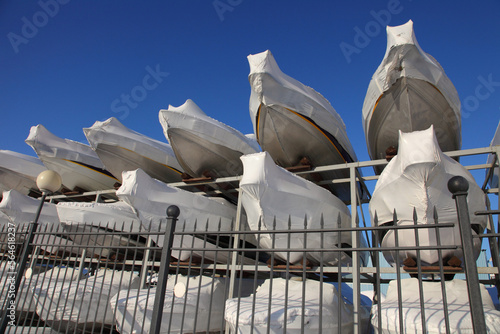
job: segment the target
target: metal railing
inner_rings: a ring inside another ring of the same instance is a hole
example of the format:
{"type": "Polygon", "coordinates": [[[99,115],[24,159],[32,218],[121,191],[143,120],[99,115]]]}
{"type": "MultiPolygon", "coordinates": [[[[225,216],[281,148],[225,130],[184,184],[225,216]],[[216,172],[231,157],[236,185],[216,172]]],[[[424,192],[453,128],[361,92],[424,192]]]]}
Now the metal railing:
{"type": "MultiPolygon", "coordinates": [[[[7,225],[0,229],[0,303],[2,319],[9,319],[8,333],[81,333],[161,333],[315,333],[428,332],[436,326],[444,333],[456,332],[458,322],[476,333],[483,333],[500,312],[495,309],[486,287],[500,287],[499,252],[498,210],[476,213],[489,216],[489,223],[486,232],[473,237],[468,227],[464,189],[454,189],[463,241],[458,245],[441,244],[441,233],[456,225],[449,223],[440,223],[436,213],[433,224],[417,225],[418,216],[414,215],[414,225],[398,226],[396,212],[392,224],[365,223],[360,225],[359,218],[364,221],[362,200],[356,196],[356,182],[376,181],[377,176],[360,177],[358,170],[384,161],[362,162],[331,167],[350,169],[353,193],[351,200],[352,226],[345,229],[320,222],[321,229],[260,229],[256,231],[241,230],[239,219],[243,213],[240,204],[233,232],[200,230],[185,232],[181,221],[175,229],[176,211],[171,207],[170,215],[156,231],[144,226],[136,232],[122,230],[122,226],[91,223],[76,231],[68,231],[61,227],[40,226],[35,233],[19,287],[10,300],[27,230],[18,225],[13,233],[7,225]],[[472,243],[475,238],[487,238],[493,266],[476,267],[472,243]],[[437,244],[423,245],[416,232],[411,246],[402,245],[397,235],[408,229],[416,231],[434,231],[437,244]],[[253,237],[258,240],[265,234],[273,238],[285,236],[289,247],[266,249],[248,241],[253,237]],[[325,246],[323,237],[326,233],[339,234],[348,232],[352,235],[352,245],[325,246]],[[465,264],[452,266],[442,256],[443,252],[462,249],[465,264]],[[296,240],[313,233],[321,235],[319,244],[291,245],[296,240]],[[421,262],[423,252],[436,252],[439,259],[437,265],[429,266],[421,262]],[[293,264],[277,254],[301,254],[303,261],[293,264]],[[381,246],[382,234],[394,234],[394,246],[381,246]],[[410,251],[416,254],[414,263],[403,262],[400,255],[410,251]],[[335,263],[324,261],[325,255],[334,253],[340,260],[335,263]],[[395,254],[393,266],[388,265],[384,259],[386,254],[395,254]],[[159,247],[155,241],[163,235],[165,247],[159,247]],[[313,261],[306,256],[309,252],[320,254],[313,261]],[[181,252],[186,255],[179,260],[171,256],[181,252]],[[361,243],[362,237],[370,241],[368,246],[361,243]],[[175,238],[183,248],[174,246],[175,238]],[[464,273],[465,279],[455,278],[464,273]]],[[[499,147],[453,152],[462,156],[479,154],[498,153],[499,147]]],[[[471,170],[486,170],[492,166],[481,164],[467,166],[471,170]]],[[[225,178],[213,182],[235,182],[239,178],[225,178]]],[[[498,193],[498,189],[484,189],[486,193],[498,193]]],[[[319,173],[327,167],[312,170],[319,173]]]]}

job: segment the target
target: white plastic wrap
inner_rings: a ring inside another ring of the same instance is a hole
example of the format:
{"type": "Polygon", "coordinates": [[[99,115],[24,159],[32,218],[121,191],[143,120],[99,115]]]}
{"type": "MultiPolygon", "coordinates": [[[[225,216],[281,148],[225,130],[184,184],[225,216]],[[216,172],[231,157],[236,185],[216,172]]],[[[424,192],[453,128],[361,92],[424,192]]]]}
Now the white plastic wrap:
{"type": "Polygon", "coordinates": [[[36,178],[41,172],[46,170],[46,168],[40,160],[40,159],[19,153],[6,150],[0,150],[0,192],[11,190],[16,190],[23,194],[28,195],[32,189],[38,190],[36,183],[36,178]]]}
{"type": "MultiPolygon", "coordinates": [[[[190,277],[180,275],[168,277],[160,333],[182,333],[191,333],[196,327],[196,332],[218,332],[224,328],[223,316],[225,301],[225,292],[226,288],[225,279],[202,276],[190,277]]],[[[115,316],[117,328],[120,333],[149,333],[152,317],[155,296],[156,292],[154,288],[150,290],[136,290],[122,291],[111,300],[111,307],[116,310],[115,316]]]]}
{"type": "Polygon", "coordinates": [[[133,170],[140,168],[153,177],[161,180],[165,182],[176,182],[181,181],[182,168],[178,162],[170,145],[151,138],[130,129],[126,127],[115,118],[113,117],[105,121],[98,121],[93,124],[92,127],[83,129],[84,133],[92,148],[94,149],[106,168],[115,177],[121,181],[122,172],[133,170]]]}
{"type": "MultiPolygon", "coordinates": [[[[251,88],[251,93],[249,105],[250,114],[257,139],[263,150],[268,152],[279,166],[286,168],[303,164],[303,159],[307,158],[309,164],[315,167],[357,161],[356,156],[347,135],[344,123],[339,115],[325,98],[313,89],[288,76],[281,71],[269,50],[258,54],[248,56],[250,67],[249,81],[251,88]]],[[[345,201],[351,201],[349,183],[338,183],[327,186],[336,196],[345,201]]],[[[337,170],[319,174],[325,179],[349,178],[349,170],[337,170]]]]}
{"type": "MultiPolygon", "coordinates": [[[[197,231],[218,231],[220,226],[220,231],[230,231],[236,219],[236,206],[221,198],[213,199],[170,186],[158,180],[153,179],[140,169],[123,173],[123,184],[117,191],[117,196],[136,209],[143,224],[152,231],[164,231],[166,220],[166,210],[171,205],[176,205],[181,210],[175,230],[188,232],[195,231],[195,223],[197,231]]],[[[204,248],[203,239],[193,238],[188,235],[174,237],[174,247],[179,247],[182,238],[182,245],[191,248],[194,241],[194,248],[204,248]]],[[[173,251],[171,255],[182,261],[189,257],[190,252],[173,251]]],[[[153,235],[153,239],[159,246],[163,246],[164,235],[157,236],[153,235]]],[[[207,242],[205,257],[210,257],[210,244],[207,242]]],[[[223,256],[221,251],[219,258],[223,256]]]]}
{"type": "MultiPolygon", "coordinates": [[[[3,193],[3,198],[0,204],[0,211],[7,215],[9,221],[16,229],[16,238],[17,242],[24,242],[30,223],[34,221],[37,211],[40,205],[40,200],[26,196],[14,190],[11,190],[3,193]]],[[[34,243],[39,244],[41,249],[49,253],[66,252],[79,253],[77,248],[73,247],[75,242],[57,235],[63,232],[57,213],[56,205],[51,203],[44,203],[38,222],[37,232],[45,233],[43,234],[36,234],[34,238],[34,243]],[[51,234],[44,234],[50,232],[51,234]]],[[[6,226],[2,225],[0,228],[7,233],[7,228],[12,226],[6,226]]]]}
{"type": "MultiPolygon", "coordinates": [[[[88,250],[96,255],[107,257],[116,252],[112,246],[124,246],[141,245],[136,236],[118,235],[114,235],[106,231],[116,231],[136,233],[140,231],[145,231],[135,210],[128,204],[122,201],[112,203],[98,203],[94,202],[90,203],[78,202],[61,202],[56,205],[58,216],[65,231],[70,232],[69,236],[80,245],[90,246],[94,245],[99,246],[107,246],[110,248],[88,248],[88,250]],[[77,234],[70,234],[75,231],[77,234]]],[[[132,255],[135,251],[129,251],[132,255]]]]}
{"type": "MultiPolygon", "coordinates": [[[[290,229],[304,229],[304,224],[309,229],[321,229],[321,216],[324,221],[324,228],[337,228],[337,218],[340,217],[340,227],[351,227],[351,215],[346,205],[327,190],[290,172],[276,165],[270,155],[266,152],[242,156],[244,173],[240,182],[241,195],[241,202],[247,215],[250,228],[254,231],[258,231],[260,226],[260,231],[273,230],[273,224],[276,223],[276,230],[288,230],[289,218],[291,223],[290,229]]],[[[277,248],[314,248],[335,249],[341,244],[351,245],[351,232],[341,232],[339,241],[339,232],[315,233],[307,233],[306,240],[303,233],[261,234],[256,236],[262,247],[270,249],[277,248]]],[[[333,265],[337,262],[340,254],[342,263],[348,263],[352,260],[343,252],[311,252],[306,252],[306,257],[316,263],[320,263],[322,255],[322,263],[333,265]]],[[[304,257],[304,252],[275,252],[276,256],[295,264],[304,257]]],[[[362,259],[366,260],[366,254],[362,254],[362,259]]],[[[360,236],[362,245],[364,239],[360,236]]]]}
{"type": "Polygon", "coordinates": [[[370,157],[374,159],[385,158],[385,150],[390,146],[397,146],[398,130],[409,132],[425,129],[434,124],[438,141],[443,151],[459,150],[461,145],[461,125],[460,102],[457,91],[439,63],[431,56],[423,51],[417,42],[413,29],[413,23],[410,19],[406,24],[394,27],[387,27],[387,46],[383,61],[376,70],[369,84],[363,107],[363,125],[370,157]]]}
{"type": "Polygon", "coordinates": [[[32,293],[36,301],[36,311],[42,320],[48,323],[55,329],[60,327],[73,331],[76,327],[80,328],[85,327],[90,330],[93,326],[101,326],[106,325],[110,326],[114,325],[114,314],[109,302],[113,296],[117,294],[120,290],[135,289],[139,287],[140,281],[139,276],[131,272],[123,271],[118,271],[106,269],[100,271],[95,275],[83,280],[75,281],[62,281],[44,280],[43,283],[32,289],[32,293]]]}
{"type": "MultiPolygon", "coordinates": [[[[401,311],[403,316],[403,326],[406,333],[446,333],[446,327],[443,302],[443,294],[441,288],[441,282],[422,282],[424,299],[423,304],[425,308],[425,327],[426,331],[422,332],[420,293],[419,284],[417,278],[401,279],[402,295],[399,299],[403,301],[403,309],[399,310],[398,296],[398,289],[396,280],[391,281],[385,299],[378,305],[373,305],[371,322],[375,329],[375,333],[389,334],[394,333],[400,333],[400,327],[399,312],[401,311]],[[379,311],[377,307],[381,308],[382,327],[380,332],[378,328],[379,311]]],[[[473,333],[466,281],[457,279],[445,282],[450,333],[473,333]]],[[[495,310],[492,300],[484,286],[480,283],[481,295],[488,333],[500,333],[500,311],[495,310]]]]}
{"type": "Polygon", "coordinates": [[[55,171],[60,174],[64,186],[71,190],[78,187],[87,191],[103,190],[112,189],[115,183],[120,182],[107,171],[97,155],[90,146],[74,141],[60,138],[51,133],[42,125],[32,126],[26,143],[32,147],[40,159],[47,168],[55,171]]]}
{"type": "MultiPolygon", "coordinates": [[[[339,324],[341,328],[341,333],[353,333],[353,313],[352,306],[348,305],[338,292],[334,285],[313,280],[299,281],[291,279],[287,281],[281,278],[276,278],[271,280],[266,280],[257,290],[255,294],[244,298],[234,298],[226,300],[225,318],[230,326],[232,333],[268,333],[269,326],[269,333],[283,333],[286,325],[286,333],[301,333],[302,321],[304,325],[304,333],[317,333],[321,328],[324,332],[337,333],[339,324]],[[302,294],[305,283],[305,295],[302,294]],[[338,318],[340,308],[341,319],[338,318]],[[303,301],[306,305],[303,310],[303,301]],[[288,299],[284,293],[288,293],[288,299]],[[269,311],[269,302],[271,306],[269,311]]],[[[360,306],[358,315],[362,331],[366,332],[369,316],[369,312],[364,308],[360,306]]]]}
{"type": "Polygon", "coordinates": [[[168,139],[181,165],[188,174],[194,177],[202,177],[204,172],[210,172],[220,177],[235,176],[241,174],[241,164],[238,158],[242,155],[261,151],[256,141],[233,128],[206,115],[192,100],[188,99],[183,105],[176,107],[170,105],[168,109],[159,111],[159,119],[165,135],[168,139]]]}
{"type": "MultiPolygon", "coordinates": [[[[393,221],[394,209],[397,213],[397,225],[412,225],[414,209],[417,216],[418,224],[434,224],[434,208],[436,209],[439,223],[455,223],[455,227],[440,229],[441,245],[460,245],[460,238],[455,201],[447,186],[450,178],[457,175],[463,176],[469,183],[467,200],[469,208],[471,225],[478,225],[480,231],[484,230],[487,222],[485,216],[474,216],[475,211],[485,210],[484,195],[471,174],[460,164],[443,153],[440,149],[432,127],[426,130],[407,133],[400,132],[398,154],[389,163],[380,176],[375,187],[369,207],[372,219],[377,215],[378,226],[393,221]]],[[[419,246],[428,246],[437,245],[435,229],[419,229],[419,246]]],[[[415,232],[412,228],[398,231],[399,246],[415,246],[415,232]]],[[[421,251],[422,261],[429,265],[435,264],[439,261],[437,249],[428,251],[421,251]]],[[[384,246],[395,246],[394,231],[387,233],[382,241],[384,246]]],[[[442,249],[443,258],[455,255],[460,258],[464,257],[460,250],[446,250],[442,249]]],[[[415,258],[416,251],[399,251],[402,260],[409,256],[415,258]]],[[[476,237],[474,244],[476,255],[479,255],[481,241],[476,237]]],[[[386,257],[390,264],[394,262],[395,254],[385,252],[386,257]]]]}

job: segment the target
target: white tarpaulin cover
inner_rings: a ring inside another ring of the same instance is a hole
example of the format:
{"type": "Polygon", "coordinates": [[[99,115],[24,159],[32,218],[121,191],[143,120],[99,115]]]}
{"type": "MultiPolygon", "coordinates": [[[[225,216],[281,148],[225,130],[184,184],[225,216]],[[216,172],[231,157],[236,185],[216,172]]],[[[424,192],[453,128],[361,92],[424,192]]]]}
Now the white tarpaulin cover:
{"type": "MultiPolygon", "coordinates": [[[[353,333],[353,311],[351,306],[341,297],[333,284],[312,280],[300,281],[291,279],[287,281],[281,277],[266,281],[258,288],[255,294],[244,298],[234,298],[226,300],[225,319],[229,324],[233,333],[267,333],[269,326],[269,333],[283,333],[286,325],[286,333],[301,333],[302,317],[304,315],[304,333],[316,333],[321,328],[324,332],[337,333],[339,324],[341,328],[341,333],[353,333]],[[338,319],[339,309],[342,318],[338,319]],[[305,283],[305,295],[302,294],[305,283]],[[320,306],[322,314],[320,319],[320,306]],[[303,310],[303,301],[305,305],[303,310]]],[[[361,324],[362,333],[367,329],[369,313],[364,307],[360,307],[359,319],[361,324]]]]}
{"type": "MultiPolygon", "coordinates": [[[[26,196],[15,190],[11,190],[3,193],[3,198],[0,204],[0,211],[7,215],[10,221],[16,229],[16,241],[23,242],[26,236],[30,223],[34,221],[38,209],[40,205],[40,200],[26,196]]],[[[38,222],[37,232],[45,233],[50,232],[53,234],[39,234],[34,236],[34,244],[41,244],[40,248],[45,251],[51,253],[57,253],[58,251],[78,253],[77,249],[73,247],[74,243],[70,240],[56,235],[63,231],[57,212],[56,205],[51,203],[44,203],[38,222]]],[[[7,228],[12,226],[0,226],[7,233],[7,228]]]]}
{"type": "Polygon", "coordinates": [[[61,202],[56,205],[58,216],[64,229],[69,232],[86,233],[82,234],[69,235],[77,243],[81,245],[89,245],[108,246],[112,249],[93,248],[88,249],[97,255],[104,256],[108,256],[114,252],[112,246],[123,246],[137,244],[136,238],[125,235],[114,235],[110,233],[106,233],[106,230],[115,231],[131,232],[134,233],[145,230],[135,210],[128,204],[122,201],[110,203],[98,203],[94,202],[90,203],[78,202],[61,202]]]}
{"type": "MultiPolygon", "coordinates": [[[[196,223],[196,231],[218,231],[220,226],[220,231],[230,231],[236,218],[236,206],[221,198],[209,198],[177,188],[168,185],[158,180],[153,179],[140,169],[123,173],[123,183],[116,193],[118,197],[136,209],[143,224],[152,231],[164,230],[166,222],[166,210],[171,205],[175,205],[181,210],[176,227],[177,232],[194,232],[196,223]]],[[[201,242],[202,246],[204,241],[196,238],[194,240],[187,235],[174,237],[174,247],[179,247],[182,238],[182,244],[188,247],[192,247],[192,242],[195,241],[195,248],[199,248],[201,242]]],[[[173,251],[171,255],[183,261],[189,257],[190,252],[173,251]]],[[[165,236],[161,235],[153,239],[159,246],[163,246],[165,236]]],[[[204,256],[209,256],[208,251],[204,256]]],[[[207,248],[211,245],[206,244],[207,248]]]]}
{"type": "MultiPolygon", "coordinates": [[[[418,224],[434,224],[434,208],[436,209],[439,223],[456,223],[454,228],[440,228],[441,245],[461,245],[455,201],[448,189],[448,182],[451,177],[459,175],[464,177],[469,183],[467,200],[469,208],[471,225],[478,225],[481,232],[486,226],[486,217],[473,215],[475,211],[485,210],[484,195],[471,174],[460,164],[443,153],[440,148],[431,125],[427,130],[408,133],[400,132],[398,154],[387,165],[377,181],[369,207],[372,221],[377,214],[378,226],[393,221],[394,209],[397,213],[397,225],[413,225],[413,210],[417,213],[418,224]]],[[[437,245],[435,229],[421,229],[419,233],[419,246],[428,246],[437,245]]],[[[415,246],[415,234],[413,228],[398,231],[399,246],[415,246]]],[[[430,265],[439,262],[438,253],[435,249],[431,251],[421,251],[422,261],[430,265]]],[[[393,231],[389,231],[383,239],[387,246],[394,246],[395,241],[393,231]]],[[[448,257],[452,255],[462,258],[462,253],[458,250],[442,250],[443,257],[448,257]]],[[[400,256],[403,260],[408,256],[415,258],[415,251],[400,251],[400,256]]],[[[481,242],[479,238],[475,238],[475,250],[479,256],[481,242]]],[[[394,263],[394,256],[386,252],[386,257],[389,263],[394,263]]]]}
{"type": "MultiPolygon", "coordinates": [[[[500,171],[499,167],[495,167],[493,175],[490,181],[490,187],[493,188],[498,188],[499,186],[499,179],[500,171]]],[[[500,145],[500,120],[499,122],[496,131],[492,140],[490,146],[493,146],[500,145]]],[[[494,160],[494,155],[490,154],[487,161],[488,164],[492,164],[494,160]]],[[[499,164],[499,162],[497,159],[497,164],[499,164]]]]}
{"type": "Polygon", "coordinates": [[[238,159],[240,155],[254,153],[260,151],[258,144],[253,138],[244,135],[237,130],[206,115],[192,100],[188,99],[183,105],[176,107],[170,105],[168,109],[159,111],[159,119],[165,134],[174,150],[179,162],[187,173],[194,177],[202,177],[204,172],[212,172],[219,176],[235,176],[241,174],[241,164],[238,159]]]}
{"type": "MultiPolygon", "coordinates": [[[[224,279],[202,276],[190,277],[180,275],[168,277],[160,333],[192,333],[195,328],[197,332],[217,332],[222,330],[224,325],[223,317],[226,287],[224,279]]],[[[115,316],[117,328],[120,333],[149,333],[151,323],[156,289],[122,291],[111,300],[111,307],[116,310],[115,316]]]]}
{"type": "MultiPolygon", "coordinates": [[[[324,220],[324,228],[337,228],[337,218],[340,217],[341,227],[351,227],[351,215],[346,205],[327,190],[276,165],[270,155],[266,152],[242,156],[244,172],[240,183],[241,195],[241,202],[245,210],[250,228],[254,231],[258,231],[260,226],[260,231],[273,230],[274,221],[276,225],[276,230],[288,230],[289,218],[291,223],[290,229],[304,229],[304,224],[305,217],[307,229],[321,229],[321,216],[324,220]]],[[[260,234],[260,245],[265,248],[313,248],[336,249],[341,243],[351,245],[351,232],[341,232],[339,241],[339,232],[328,232],[326,233],[308,233],[306,241],[303,233],[279,234],[260,234]],[[291,238],[290,243],[287,236],[291,238]]],[[[343,252],[323,252],[323,264],[336,264],[340,253],[342,262],[348,263],[351,259],[343,252]]],[[[296,263],[304,257],[303,252],[276,252],[277,256],[286,261],[288,256],[289,262],[296,263]]],[[[307,252],[306,257],[317,264],[321,259],[321,252],[307,252]]],[[[259,235],[255,235],[258,240],[259,235]]],[[[366,254],[362,254],[363,259],[366,254]]]]}
{"type": "Polygon", "coordinates": [[[97,155],[90,146],[71,140],[58,137],[51,133],[42,125],[32,126],[29,135],[25,141],[30,145],[47,168],[55,171],[60,174],[64,186],[71,190],[77,187],[89,191],[112,189],[114,185],[118,180],[105,170],[104,166],[97,155]]]}
{"type": "MultiPolygon", "coordinates": [[[[278,165],[287,168],[301,164],[302,159],[307,158],[314,167],[357,161],[354,150],[347,136],[345,126],[340,116],[326,99],[313,89],[290,77],[281,71],[271,52],[268,50],[248,57],[250,68],[249,80],[251,88],[249,106],[254,132],[263,151],[268,151],[278,165]]],[[[349,184],[335,184],[330,187],[332,192],[343,200],[350,200],[349,184]]],[[[328,179],[348,177],[348,171],[339,170],[320,174],[328,179]]]]}
{"type": "Polygon", "coordinates": [[[460,102],[457,91],[439,63],[431,56],[423,51],[417,42],[413,29],[413,23],[410,19],[406,24],[394,27],[387,27],[387,46],[383,61],[376,70],[369,84],[362,111],[363,117],[363,126],[371,159],[378,159],[385,158],[385,150],[390,146],[397,146],[398,130],[409,132],[425,129],[434,124],[438,141],[443,151],[459,150],[461,145],[461,125],[460,102]]]}
{"type": "Polygon", "coordinates": [[[121,180],[122,172],[140,168],[153,177],[161,180],[165,182],[176,182],[181,181],[182,168],[178,162],[170,145],[146,136],[130,129],[126,127],[120,122],[116,118],[112,117],[105,121],[98,121],[93,124],[92,127],[83,129],[85,135],[91,146],[96,152],[108,171],[110,171],[116,178],[121,180]]]}
{"type": "Polygon", "coordinates": [[[43,164],[40,159],[8,150],[0,150],[0,192],[7,191],[12,189],[20,192],[23,194],[28,195],[32,189],[38,190],[36,183],[36,178],[41,172],[46,170],[46,168],[43,164]]]}
{"type": "Polygon", "coordinates": [[[89,330],[93,326],[114,325],[114,317],[113,310],[110,306],[109,301],[120,290],[139,288],[140,280],[138,275],[127,271],[119,271],[107,269],[100,271],[95,275],[84,280],[74,281],[62,281],[44,280],[43,283],[32,289],[32,293],[36,301],[36,311],[40,318],[56,329],[60,326],[67,329],[71,332],[76,328],[87,327],[89,330]]]}
{"type": "MultiPolygon", "coordinates": [[[[402,295],[399,299],[403,301],[403,307],[401,311],[403,316],[403,327],[406,333],[446,333],[446,326],[444,312],[443,295],[440,282],[422,282],[425,312],[425,331],[422,331],[420,293],[418,280],[414,278],[401,280],[402,295]]],[[[473,333],[470,309],[466,281],[456,279],[445,282],[449,322],[450,326],[450,333],[473,333]]],[[[390,282],[386,297],[379,305],[375,304],[372,308],[372,324],[375,329],[375,333],[400,333],[400,328],[398,294],[397,282],[394,280],[390,282]],[[379,306],[381,310],[382,329],[378,331],[379,306]]],[[[488,333],[500,333],[500,311],[495,310],[493,302],[484,285],[480,284],[481,295],[488,333]]]]}
{"type": "MultiPolygon", "coordinates": [[[[31,290],[36,286],[41,284],[46,281],[70,281],[79,279],[79,270],[72,268],[55,267],[49,270],[43,271],[48,268],[35,266],[34,269],[39,274],[32,274],[33,270],[30,268],[25,271],[22,281],[16,296],[16,311],[35,312],[35,301],[33,301],[31,290]]],[[[12,268],[6,264],[0,264],[0,274],[2,275],[0,279],[0,284],[2,291],[0,301],[1,305],[3,305],[5,296],[6,297],[11,282],[15,279],[16,268],[12,268]]]]}

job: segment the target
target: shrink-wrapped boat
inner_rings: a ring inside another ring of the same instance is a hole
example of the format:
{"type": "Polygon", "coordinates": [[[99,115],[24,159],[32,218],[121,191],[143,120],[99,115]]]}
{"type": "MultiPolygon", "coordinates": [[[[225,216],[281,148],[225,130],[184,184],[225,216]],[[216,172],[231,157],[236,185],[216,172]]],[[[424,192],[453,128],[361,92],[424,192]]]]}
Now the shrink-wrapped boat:
{"type": "MultiPolygon", "coordinates": [[[[414,225],[414,210],[417,218],[416,224],[424,224],[431,227],[418,229],[418,240],[419,246],[450,246],[450,249],[441,249],[444,266],[447,260],[453,257],[463,259],[460,234],[455,201],[448,189],[448,180],[457,175],[464,177],[469,183],[467,200],[471,226],[473,235],[479,234],[486,226],[487,221],[485,216],[476,216],[473,212],[485,210],[484,194],[470,173],[461,164],[447,156],[441,151],[432,126],[427,130],[404,133],[400,131],[398,153],[387,165],[377,181],[370,203],[370,212],[375,224],[388,226],[395,223],[399,226],[408,225],[414,225]],[[439,227],[439,241],[435,230],[442,223],[454,223],[455,227],[439,227]],[[435,224],[434,210],[436,210],[439,224],[435,224]],[[392,220],[396,211],[396,223],[392,220]]],[[[383,247],[416,247],[416,229],[389,230],[386,234],[380,234],[379,240],[383,247]],[[396,245],[396,233],[398,233],[398,245],[396,245]]],[[[438,249],[419,250],[422,263],[426,265],[436,265],[440,261],[438,249]]],[[[406,258],[418,259],[416,250],[399,250],[399,261],[401,265],[406,258]]],[[[388,262],[392,264],[396,263],[396,251],[385,251],[384,255],[388,262]]],[[[478,258],[481,248],[481,241],[478,237],[473,239],[474,255],[478,258]]]]}
{"type": "MultiPolygon", "coordinates": [[[[3,212],[8,218],[7,225],[2,226],[0,231],[3,231],[2,240],[6,242],[6,236],[9,227],[15,227],[15,238],[16,242],[22,244],[27,238],[27,234],[30,223],[34,221],[37,211],[40,206],[40,200],[24,195],[15,190],[11,190],[3,193],[3,198],[0,204],[0,212],[3,212]]],[[[37,230],[33,240],[34,244],[39,246],[45,252],[54,254],[59,253],[76,254],[80,253],[79,248],[65,235],[57,213],[56,205],[52,203],[44,203],[39,217],[37,230]]]]}
{"type": "MultiPolygon", "coordinates": [[[[342,252],[342,247],[357,247],[352,243],[352,231],[334,231],[293,233],[293,230],[350,228],[352,223],[349,209],[341,200],[325,189],[278,166],[274,162],[269,153],[263,152],[242,157],[244,172],[240,183],[241,195],[241,202],[245,210],[251,230],[256,232],[256,237],[261,247],[268,249],[290,249],[290,251],[279,251],[274,253],[279,259],[292,263],[297,263],[305,258],[315,264],[334,265],[340,260],[343,265],[351,262],[350,252],[342,252]],[[313,249],[321,248],[326,251],[307,251],[308,248],[313,249]],[[282,233],[265,233],[274,230],[284,231],[282,233]],[[294,251],[294,249],[305,249],[306,251],[294,251]]],[[[366,252],[361,252],[362,262],[366,264],[367,256],[366,252]]],[[[358,235],[362,247],[367,244],[362,236],[358,235]]]]}
{"type": "MultiPolygon", "coordinates": [[[[176,232],[227,232],[226,238],[234,226],[236,219],[236,206],[219,197],[210,198],[174,187],[152,178],[139,169],[123,173],[123,183],[116,193],[119,198],[136,209],[143,224],[151,231],[165,231],[166,221],[166,211],[169,206],[175,205],[181,210],[176,227],[176,232]]],[[[217,246],[213,244],[213,238],[203,241],[203,234],[196,237],[184,234],[174,237],[174,247],[205,249],[204,251],[194,250],[193,254],[213,260],[226,261],[228,252],[216,252],[217,246]]],[[[191,256],[191,251],[172,250],[172,256],[183,262],[191,256]]],[[[161,247],[164,245],[164,235],[151,235],[154,242],[161,247]]],[[[222,245],[224,233],[218,238],[222,245]]],[[[246,221],[242,219],[243,229],[245,229],[246,221]]]]}
{"type": "MultiPolygon", "coordinates": [[[[197,276],[193,277],[179,275],[168,277],[167,288],[164,298],[164,305],[162,319],[160,327],[160,333],[180,333],[219,332],[224,329],[224,308],[226,297],[226,283],[224,278],[214,278],[203,276],[197,276]]],[[[120,333],[149,333],[152,321],[153,309],[156,293],[155,289],[143,289],[139,290],[122,291],[111,300],[110,305],[115,310],[116,326],[120,333]]]]}
{"type": "MultiPolygon", "coordinates": [[[[439,63],[430,55],[424,52],[417,42],[413,28],[413,23],[410,19],[406,24],[394,27],[387,27],[387,47],[383,60],[375,72],[368,87],[362,110],[363,124],[369,155],[373,159],[386,159],[386,150],[398,147],[398,131],[409,132],[418,131],[427,129],[430,125],[434,125],[437,139],[442,151],[448,151],[459,150],[461,146],[461,123],[460,102],[457,91],[439,63]]],[[[375,172],[380,173],[383,168],[377,167],[375,172]]]]}
{"type": "Polygon", "coordinates": [[[60,138],[51,133],[42,125],[32,126],[29,135],[25,142],[32,147],[40,159],[48,169],[54,170],[61,176],[63,186],[72,191],[88,191],[107,190],[112,189],[119,180],[117,179],[107,171],[97,155],[88,145],[67,139],[60,138]]]}
{"type": "MultiPolygon", "coordinates": [[[[349,163],[357,160],[354,150],[348,138],[344,124],[340,116],[326,99],[316,91],[283,73],[269,50],[261,53],[247,56],[250,66],[249,80],[251,88],[249,107],[255,135],[263,151],[268,151],[277,165],[286,168],[307,165],[311,167],[349,163]]],[[[328,185],[328,189],[343,201],[351,201],[350,186],[347,182],[328,185]]],[[[343,178],[349,178],[349,169],[338,169],[310,176],[312,178],[329,180],[343,178]]]]}
{"type": "Polygon", "coordinates": [[[140,283],[139,276],[133,272],[105,269],[99,271],[94,275],[82,280],[45,280],[30,291],[36,303],[36,312],[42,320],[56,330],[66,332],[98,332],[104,329],[111,329],[114,325],[114,311],[110,304],[110,300],[121,290],[138,288],[140,283]]]}
{"type": "MultiPolygon", "coordinates": [[[[234,298],[226,300],[225,317],[231,329],[231,333],[245,334],[250,333],[316,333],[320,332],[337,333],[354,333],[354,313],[352,308],[339,293],[333,284],[310,280],[303,281],[291,279],[274,278],[263,283],[252,296],[241,298],[234,298]]],[[[361,306],[358,311],[360,329],[364,332],[368,332],[369,311],[361,306]]]]}
{"type": "Polygon", "coordinates": [[[133,249],[125,250],[116,246],[145,246],[146,238],[140,236],[139,232],[145,231],[135,210],[129,205],[122,201],[110,203],[103,203],[93,202],[89,203],[81,202],[61,202],[56,205],[58,215],[62,226],[72,240],[82,248],[86,248],[92,255],[102,257],[110,257],[117,254],[122,256],[135,257],[137,252],[142,253],[142,250],[135,250],[133,249]]]}
{"type": "Polygon", "coordinates": [[[188,175],[195,178],[206,177],[216,178],[241,175],[242,171],[241,161],[239,159],[240,155],[254,153],[260,151],[258,145],[254,139],[225,124],[206,115],[192,100],[188,99],[183,105],[176,107],[170,105],[168,109],[160,110],[159,119],[165,135],[169,141],[181,166],[188,175]]]}
{"type": "Polygon", "coordinates": [[[122,172],[133,170],[140,168],[152,177],[167,183],[181,181],[182,168],[178,162],[170,145],[146,136],[130,129],[126,127],[120,122],[116,118],[112,117],[105,121],[97,121],[89,128],[84,128],[83,130],[88,141],[101,160],[105,167],[113,176],[121,181],[122,172]]]}
{"type": "MultiPolygon", "coordinates": [[[[376,333],[394,334],[401,333],[400,324],[404,329],[404,333],[447,333],[445,316],[449,320],[449,333],[473,333],[474,331],[466,281],[457,279],[444,282],[445,291],[442,290],[441,282],[421,282],[421,288],[417,278],[401,279],[398,287],[397,280],[390,281],[386,296],[379,304],[375,304],[372,309],[373,316],[371,321],[376,333]],[[447,314],[444,313],[444,302],[447,306],[447,314]],[[425,314],[424,323],[422,325],[422,318],[425,314]],[[420,300],[420,291],[424,299],[420,300]],[[399,323],[401,314],[403,323],[399,323]],[[379,320],[382,325],[379,329],[379,320]],[[398,294],[399,289],[403,295],[398,294]],[[446,299],[442,298],[446,293],[446,299]]],[[[484,317],[487,333],[500,333],[500,311],[496,310],[491,297],[483,284],[479,285],[485,318],[484,317]]]]}
{"type": "Polygon", "coordinates": [[[0,192],[15,190],[25,195],[41,194],[36,185],[36,179],[41,172],[46,170],[46,168],[40,160],[40,159],[8,150],[0,150],[0,192]]]}

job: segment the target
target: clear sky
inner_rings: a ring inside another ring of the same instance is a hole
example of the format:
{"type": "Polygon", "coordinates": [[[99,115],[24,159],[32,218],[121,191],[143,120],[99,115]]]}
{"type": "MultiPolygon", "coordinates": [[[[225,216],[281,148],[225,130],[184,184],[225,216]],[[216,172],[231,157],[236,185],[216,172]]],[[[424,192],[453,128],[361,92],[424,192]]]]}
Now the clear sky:
{"type": "Polygon", "coordinates": [[[462,126],[463,148],[485,147],[489,145],[500,118],[500,2],[496,0],[462,1],[393,0],[387,1],[210,0],[114,1],[41,0],[37,1],[4,0],[0,2],[0,148],[36,155],[24,142],[32,125],[42,124],[59,137],[86,142],[82,128],[91,126],[96,121],[115,116],[130,128],[154,138],[165,141],[158,119],[158,111],[171,105],[177,106],[191,98],[209,115],[245,133],[253,132],[248,109],[249,92],[247,55],[271,50],[283,72],[312,87],[326,97],[344,120],[348,135],[360,161],[369,159],[361,120],[361,111],[369,81],[382,59],[386,46],[385,25],[400,25],[412,18],[417,39],[422,49],[438,60],[455,86],[462,102],[462,126]]]}

